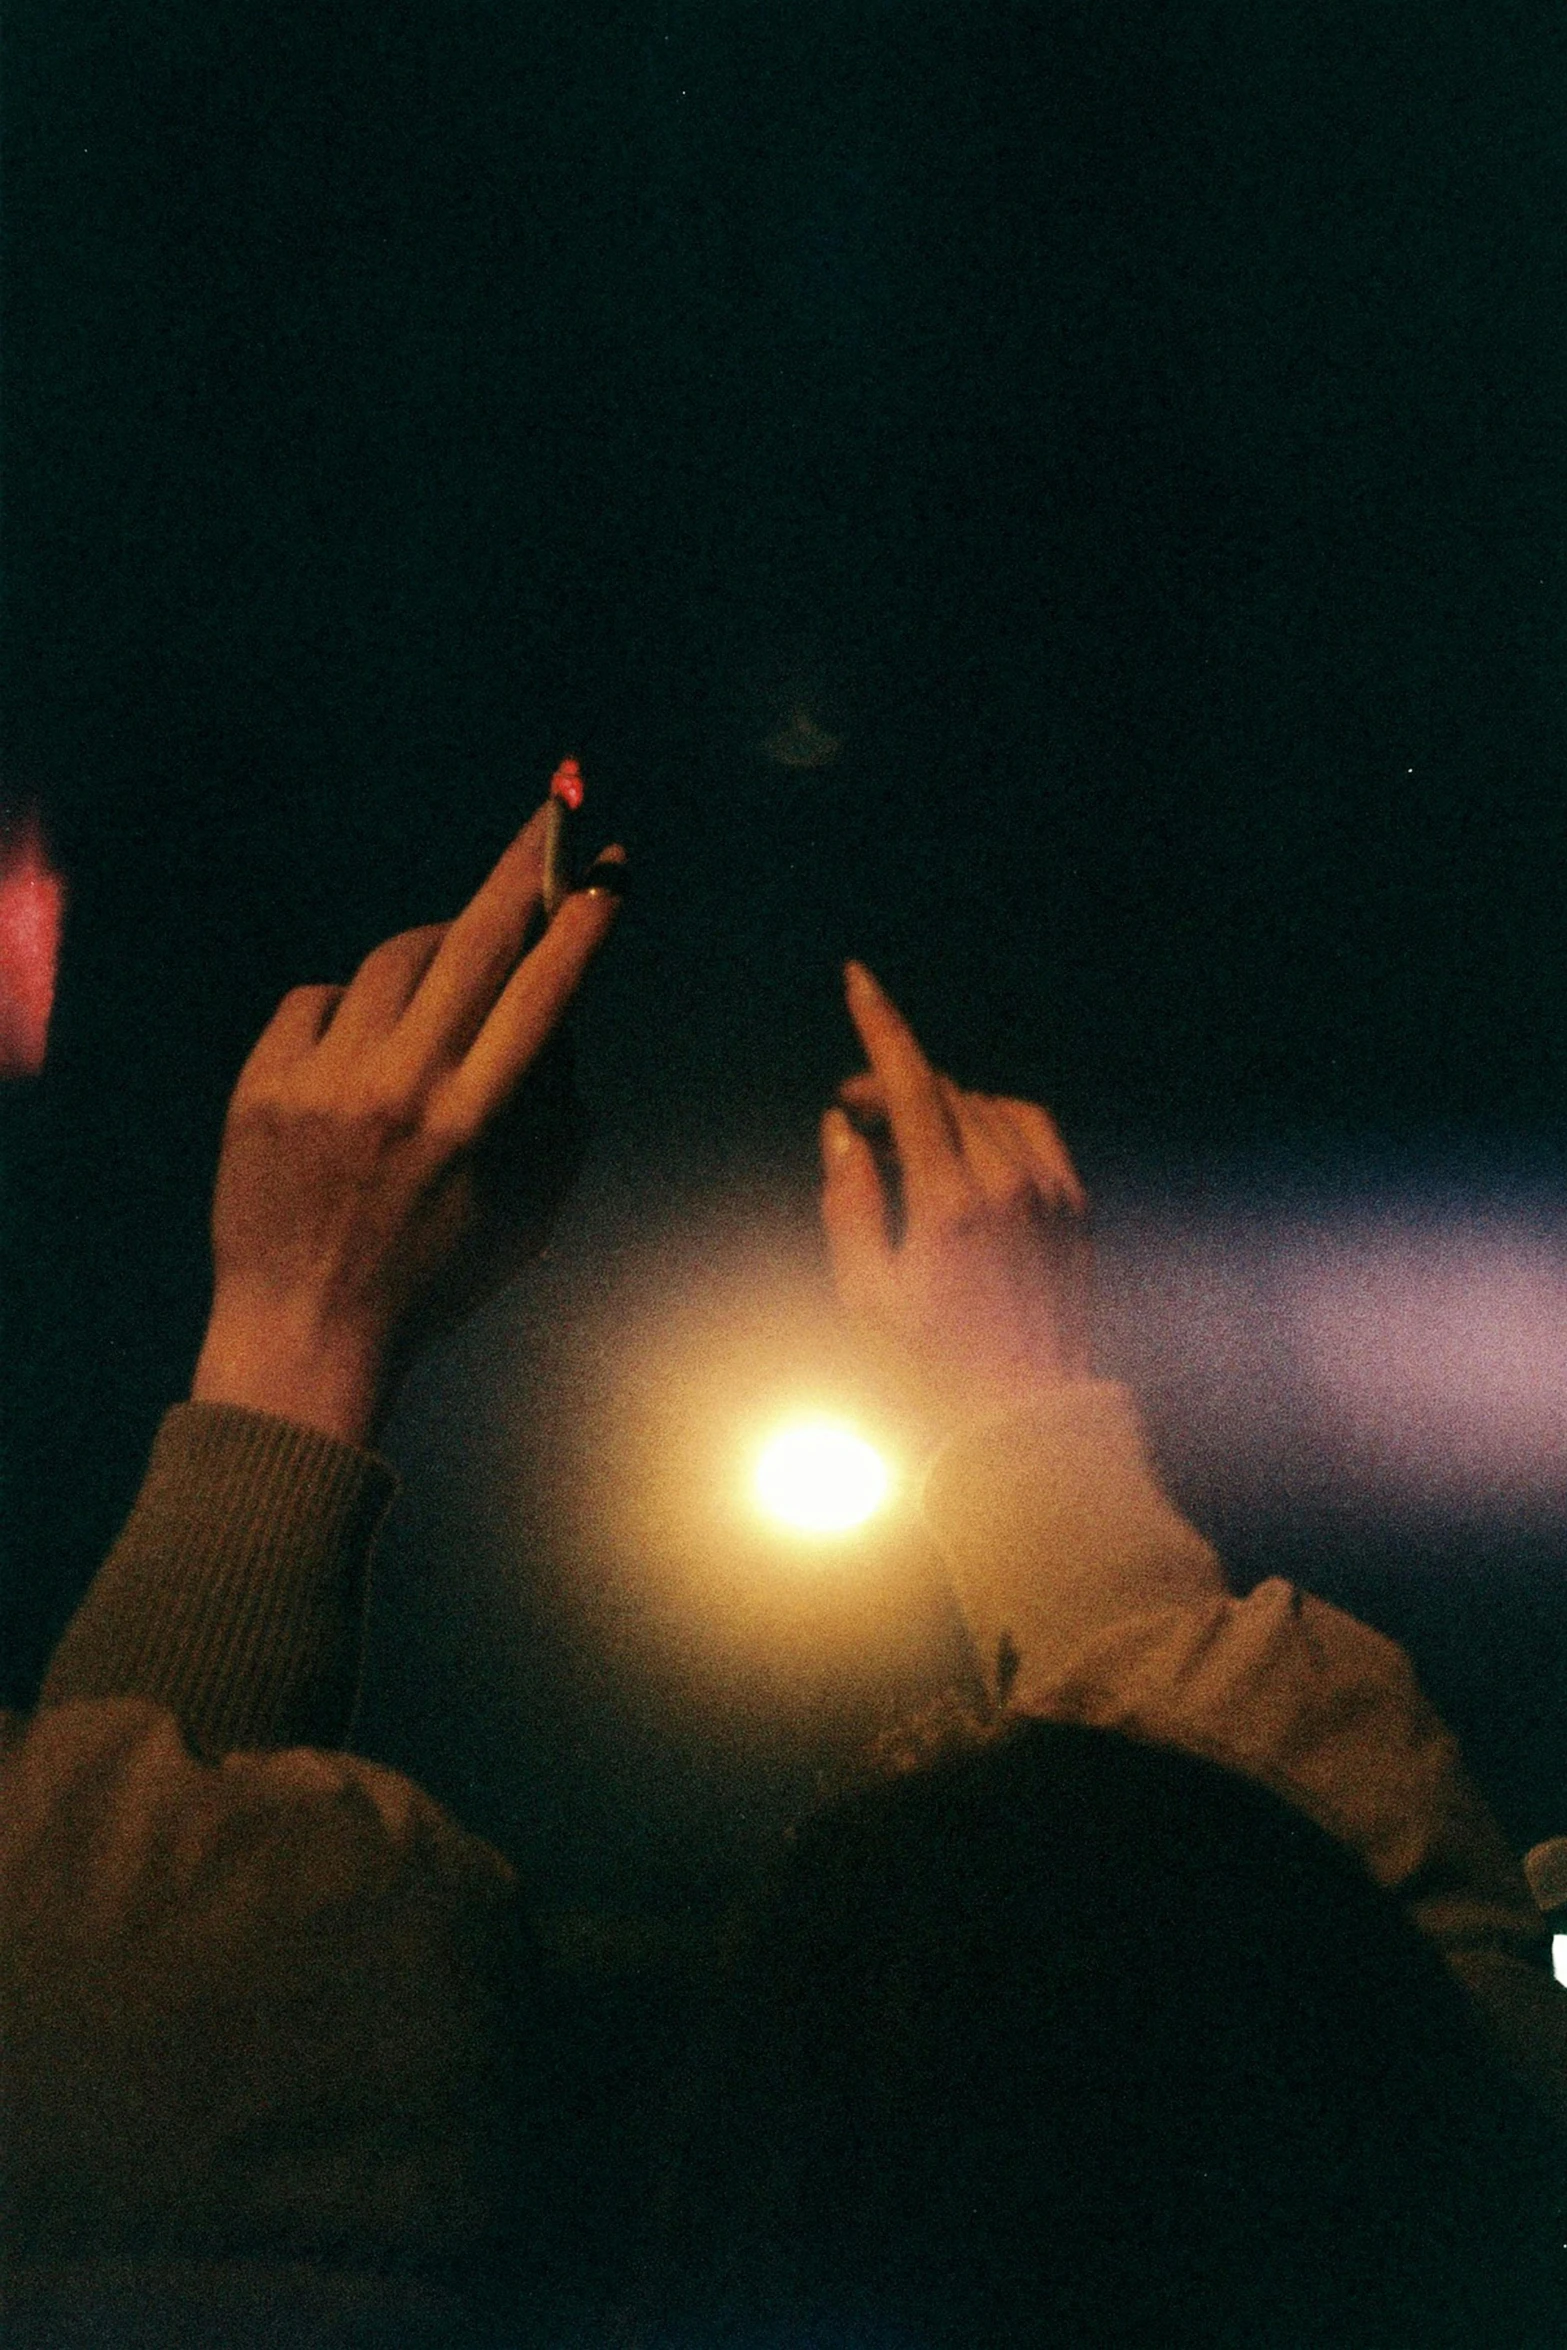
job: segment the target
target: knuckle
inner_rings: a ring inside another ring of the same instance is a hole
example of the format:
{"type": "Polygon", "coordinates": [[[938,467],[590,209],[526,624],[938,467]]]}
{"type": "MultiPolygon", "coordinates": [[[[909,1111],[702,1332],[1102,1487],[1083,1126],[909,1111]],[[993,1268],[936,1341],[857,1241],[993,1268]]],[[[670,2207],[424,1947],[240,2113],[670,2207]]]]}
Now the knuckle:
{"type": "Polygon", "coordinates": [[[1008,1221],[1033,1212],[1037,1198],[1035,1185],[1026,1173],[1020,1169],[1009,1171],[997,1178],[992,1193],[993,1207],[1008,1221]]]}
{"type": "Polygon", "coordinates": [[[960,1181],[945,1186],[930,1202],[930,1223],[936,1231],[947,1237],[961,1238],[980,1229],[991,1220],[991,1211],[988,1203],[974,1184],[960,1181]]]}
{"type": "Polygon", "coordinates": [[[289,1084],[292,1073],[264,1055],[258,1047],[243,1067],[231,1093],[226,1113],[226,1126],[230,1128],[279,1098],[289,1084]]]}
{"type": "Polygon", "coordinates": [[[477,1141],[487,1120],[472,1088],[464,1083],[460,1072],[453,1072],[431,1086],[420,1106],[419,1123],[421,1133],[434,1150],[442,1156],[450,1156],[470,1148],[477,1141]]]}
{"type": "Polygon", "coordinates": [[[255,1146],[274,1149],[287,1142],[299,1125],[299,1116],[286,1087],[263,1079],[236,1089],[225,1119],[223,1140],[225,1151],[255,1146]]]}
{"type": "Polygon", "coordinates": [[[400,1090],[391,1086],[375,1086],[367,1089],[355,1105],[354,1122],[361,1131],[389,1143],[409,1138],[421,1130],[419,1107],[400,1090]]]}
{"type": "Polygon", "coordinates": [[[404,1087],[391,1078],[373,1070],[360,1073],[352,1083],[334,1085],[318,1084],[301,1104],[303,1114],[323,1127],[335,1127],[387,1147],[413,1134],[419,1126],[419,1105],[404,1087]]]}
{"type": "Polygon", "coordinates": [[[442,1100],[429,1108],[420,1123],[420,1131],[423,1139],[437,1158],[443,1160],[458,1156],[470,1149],[479,1136],[473,1118],[460,1105],[442,1100]]]}

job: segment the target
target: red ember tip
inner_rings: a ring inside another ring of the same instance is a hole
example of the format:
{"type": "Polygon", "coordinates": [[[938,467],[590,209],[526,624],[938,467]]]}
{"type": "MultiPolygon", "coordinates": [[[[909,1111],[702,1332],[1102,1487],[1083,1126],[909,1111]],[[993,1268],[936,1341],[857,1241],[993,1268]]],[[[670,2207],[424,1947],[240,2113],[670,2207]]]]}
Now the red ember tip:
{"type": "Polygon", "coordinates": [[[550,795],[559,799],[571,810],[579,809],[583,803],[585,787],[579,764],[575,758],[566,758],[559,764],[550,781],[550,795]]]}

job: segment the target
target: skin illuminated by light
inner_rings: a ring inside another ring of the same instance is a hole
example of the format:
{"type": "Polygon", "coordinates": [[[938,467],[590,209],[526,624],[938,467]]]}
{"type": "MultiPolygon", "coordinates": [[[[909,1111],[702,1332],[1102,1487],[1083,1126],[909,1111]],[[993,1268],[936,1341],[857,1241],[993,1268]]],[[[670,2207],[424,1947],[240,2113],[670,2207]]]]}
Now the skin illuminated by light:
{"type": "Polygon", "coordinates": [[[755,1494],[764,1512],[796,1531],[810,1535],[847,1532],[871,1517],[887,1500],[891,1482],[887,1464],[876,1450],[844,1423],[822,1418],[797,1421],[777,1432],[760,1451],[755,1470],[755,1494]]]}

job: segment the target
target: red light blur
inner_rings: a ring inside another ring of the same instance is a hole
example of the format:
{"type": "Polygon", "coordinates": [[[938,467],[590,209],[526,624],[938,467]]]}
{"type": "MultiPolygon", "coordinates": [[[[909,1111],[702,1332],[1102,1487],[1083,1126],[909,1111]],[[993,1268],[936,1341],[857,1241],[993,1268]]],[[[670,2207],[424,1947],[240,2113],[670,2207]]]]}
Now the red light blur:
{"type": "Polygon", "coordinates": [[[578,810],[583,803],[585,788],[579,764],[573,757],[561,760],[550,781],[550,794],[560,799],[569,809],[578,810]]]}
{"type": "Polygon", "coordinates": [[[37,816],[30,813],[12,828],[0,833],[0,1078],[34,1076],[43,1068],[54,996],[64,905],[64,882],[50,866],[37,816]]]}

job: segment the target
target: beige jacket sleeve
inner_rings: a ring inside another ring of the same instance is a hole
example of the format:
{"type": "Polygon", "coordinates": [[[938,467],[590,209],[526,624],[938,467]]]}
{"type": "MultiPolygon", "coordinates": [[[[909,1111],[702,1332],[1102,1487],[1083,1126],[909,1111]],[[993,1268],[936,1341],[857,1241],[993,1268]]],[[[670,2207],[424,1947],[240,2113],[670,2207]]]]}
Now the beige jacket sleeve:
{"type": "Polygon", "coordinates": [[[1354,1618],[1276,1578],[1241,1599],[1229,1593],[1218,1557],[1159,1489],[1130,1394],[1112,1383],[1082,1382],[1040,1396],[1012,1415],[960,1430],[931,1464],[924,1505],[984,1669],[1014,1711],[1107,1729],[1201,1755],[1268,1786],[1359,1855],[1464,1984],[1516,2070],[1558,2119],[1567,2124],[1567,1994],[1551,1978],[1548,1942],[1516,1858],[1466,1772],[1453,1737],[1423,1694],[1403,1650],[1354,1618]]]}
{"type": "Polygon", "coordinates": [[[0,2027],[5,2043],[0,2239],[13,2260],[136,2257],[310,2259],[413,2268],[463,2257],[500,2223],[515,2184],[512,2084],[529,1971],[515,1882],[504,1860],[399,1774],[339,1752],[353,1699],[368,1556],[396,1481],[377,1457],[282,1420],[223,1407],[183,1405],[166,1418],[138,1504],[58,1649],[32,1721],[0,1716],[0,2027]]]}
{"type": "Polygon", "coordinates": [[[396,1475],[381,1458],[303,1425],[232,1406],[186,1403],[165,1415],[133,1512],[59,1644],[41,1692],[41,1709],[84,1698],[139,1696],[169,1709],[192,1746],[206,1753],[344,1742],[355,1698],[367,1580],[373,1547],[396,1489],[396,1475]]]}
{"type": "Polygon", "coordinates": [[[0,1717],[0,2004],[5,2046],[0,2236],[9,2259],[230,2258],[435,2266],[485,2242],[512,2187],[511,2100],[523,1965],[515,1885],[505,1862],[401,1776],[356,1758],[299,1748],[206,1761],[192,1754],[166,1709],[131,1697],[63,1702],[24,1724],[0,1717]]]}

